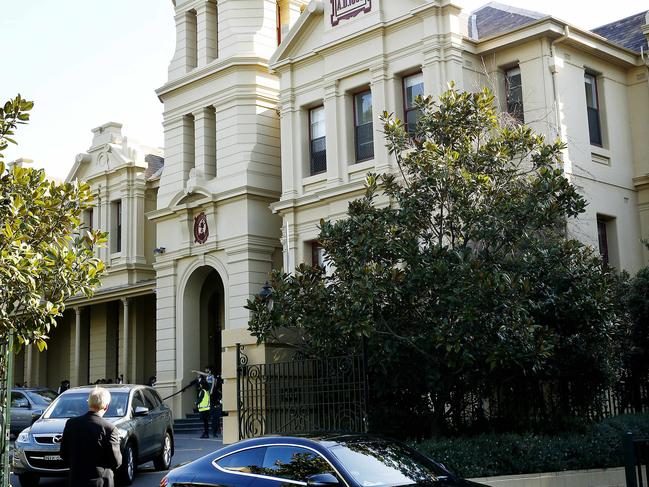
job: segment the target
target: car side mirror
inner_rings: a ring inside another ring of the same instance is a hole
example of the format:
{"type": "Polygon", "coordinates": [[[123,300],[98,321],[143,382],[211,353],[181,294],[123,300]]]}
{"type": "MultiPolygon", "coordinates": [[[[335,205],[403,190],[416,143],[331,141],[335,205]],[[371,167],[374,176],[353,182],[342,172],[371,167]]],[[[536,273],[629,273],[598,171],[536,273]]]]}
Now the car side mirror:
{"type": "Polygon", "coordinates": [[[338,479],[333,475],[329,473],[325,473],[323,474],[319,474],[313,475],[307,478],[307,487],[328,487],[340,485],[338,479]]]}
{"type": "Polygon", "coordinates": [[[149,410],[147,407],[137,406],[134,411],[133,417],[139,417],[148,415],[149,414],[149,410]]]}

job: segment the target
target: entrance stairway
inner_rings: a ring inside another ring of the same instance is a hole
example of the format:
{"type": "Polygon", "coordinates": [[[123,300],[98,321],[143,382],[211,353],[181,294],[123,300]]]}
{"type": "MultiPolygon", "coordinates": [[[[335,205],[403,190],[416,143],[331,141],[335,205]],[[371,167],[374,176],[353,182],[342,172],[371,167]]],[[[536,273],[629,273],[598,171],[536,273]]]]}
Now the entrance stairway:
{"type": "Polygon", "coordinates": [[[198,413],[193,413],[191,414],[186,414],[186,417],[183,419],[178,419],[174,420],[174,433],[187,434],[196,434],[200,435],[203,431],[203,425],[198,413]]]}

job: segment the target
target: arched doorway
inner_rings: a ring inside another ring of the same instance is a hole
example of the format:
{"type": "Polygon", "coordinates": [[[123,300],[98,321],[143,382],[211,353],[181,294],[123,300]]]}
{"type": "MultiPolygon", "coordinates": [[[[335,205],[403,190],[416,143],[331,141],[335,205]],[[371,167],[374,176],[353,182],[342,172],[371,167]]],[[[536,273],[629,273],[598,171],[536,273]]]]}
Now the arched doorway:
{"type": "MultiPolygon", "coordinates": [[[[225,306],[223,282],[218,272],[212,266],[202,266],[193,271],[186,284],[183,295],[182,303],[183,329],[182,338],[183,344],[182,348],[183,356],[182,362],[183,378],[182,383],[186,385],[197,376],[192,370],[203,370],[206,366],[210,366],[215,374],[221,374],[221,367],[222,331],[225,327],[225,306]]],[[[182,395],[182,408],[184,414],[192,411],[195,398],[195,389],[191,388],[182,395]]]]}

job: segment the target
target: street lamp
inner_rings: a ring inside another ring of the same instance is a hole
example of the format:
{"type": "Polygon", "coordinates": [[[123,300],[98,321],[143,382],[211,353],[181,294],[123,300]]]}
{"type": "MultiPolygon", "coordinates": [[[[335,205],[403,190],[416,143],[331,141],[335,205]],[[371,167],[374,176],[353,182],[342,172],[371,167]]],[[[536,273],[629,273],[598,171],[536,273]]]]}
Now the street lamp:
{"type": "Polygon", "coordinates": [[[262,300],[266,302],[266,305],[269,312],[273,309],[272,289],[267,280],[264,285],[259,292],[259,296],[262,300]]]}

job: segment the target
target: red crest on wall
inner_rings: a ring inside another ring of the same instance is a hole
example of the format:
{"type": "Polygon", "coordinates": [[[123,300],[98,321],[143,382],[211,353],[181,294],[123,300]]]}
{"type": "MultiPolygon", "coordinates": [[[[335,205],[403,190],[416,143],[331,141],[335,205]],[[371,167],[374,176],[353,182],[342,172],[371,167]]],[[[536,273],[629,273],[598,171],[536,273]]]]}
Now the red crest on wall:
{"type": "Polygon", "coordinates": [[[367,13],[371,11],[371,0],[330,0],[332,8],[331,19],[331,26],[337,26],[340,20],[348,19],[354,17],[360,13],[360,12],[367,13]]]}
{"type": "Polygon", "coordinates": [[[195,243],[202,244],[206,242],[209,236],[209,229],[207,219],[205,213],[201,212],[194,220],[194,231],[195,243]]]}

